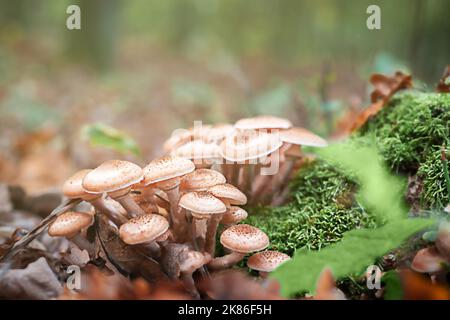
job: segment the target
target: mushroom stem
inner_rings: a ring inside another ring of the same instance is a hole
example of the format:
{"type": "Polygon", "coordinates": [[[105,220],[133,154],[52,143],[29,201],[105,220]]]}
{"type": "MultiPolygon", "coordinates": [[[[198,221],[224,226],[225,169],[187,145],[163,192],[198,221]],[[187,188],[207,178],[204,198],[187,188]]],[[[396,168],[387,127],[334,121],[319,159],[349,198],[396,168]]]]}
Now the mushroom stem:
{"type": "Polygon", "coordinates": [[[286,183],[294,168],[295,160],[296,159],[291,158],[287,158],[285,162],[281,165],[280,172],[277,176],[274,177],[274,181],[272,185],[272,194],[281,193],[281,189],[286,183]]]}
{"type": "Polygon", "coordinates": [[[77,246],[79,249],[87,251],[90,257],[92,257],[93,256],[95,252],[95,248],[94,244],[90,242],[84,237],[79,233],[74,236],[70,238],[67,238],[67,241],[68,240],[77,246]]]}
{"type": "Polygon", "coordinates": [[[151,242],[143,244],[145,248],[149,250],[151,255],[155,257],[159,257],[161,253],[161,248],[159,244],[154,241],[151,242]]]}
{"type": "Polygon", "coordinates": [[[132,199],[129,193],[119,197],[116,197],[115,200],[119,202],[128,213],[129,216],[132,217],[145,214],[145,213],[141,207],[132,199]]]}
{"type": "Polygon", "coordinates": [[[183,223],[183,219],[182,216],[181,211],[178,210],[178,205],[180,197],[179,194],[179,186],[176,186],[176,187],[169,190],[165,190],[168,196],[170,205],[169,222],[169,223],[173,228],[174,232],[173,233],[175,237],[179,237],[185,230],[183,230],[185,227],[185,223],[183,223]]]}
{"type": "Polygon", "coordinates": [[[197,251],[202,251],[205,246],[205,224],[207,223],[207,219],[200,219],[193,216],[192,218],[191,225],[192,239],[194,247],[197,251]]]}
{"type": "Polygon", "coordinates": [[[242,260],[245,256],[245,254],[237,252],[233,252],[221,257],[215,258],[211,261],[207,265],[209,269],[214,270],[219,270],[228,268],[234,265],[242,260]]]}
{"type": "Polygon", "coordinates": [[[89,201],[94,208],[99,212],[106,215],[112,222],[118,226],[122,225],[122,224],[127,222],[128,220],[126,217],[116,211],[112,208],[105,202],[104,198],[100,196],[100,197],[97,198],[89,201]]]}
{"type": "Polygon", "coordinates": [[[195,284],[195,282],[192,275],[192,272],[183,272],[179,275],[182,280],[186,289],[189,293],[194,299],[200,299],[200,296],[195,284]]]}
{"type": "Polygon", "coordinates": [[[205,239],[205,252],[209,253],[212,257],[214,257],[216,244],[216,236],[219,223],[223,216],[223,214],[216,214],[218,215],[214,215],[209,219],[205,239]]]}

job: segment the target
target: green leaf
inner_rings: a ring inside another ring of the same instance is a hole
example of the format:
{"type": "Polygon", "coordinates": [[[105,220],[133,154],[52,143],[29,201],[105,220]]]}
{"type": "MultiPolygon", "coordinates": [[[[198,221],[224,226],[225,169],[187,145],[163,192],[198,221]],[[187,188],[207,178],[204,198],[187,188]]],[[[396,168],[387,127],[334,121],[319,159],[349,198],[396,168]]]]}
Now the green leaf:
{"type": "Polygon", "coordinates": [[[141,152],[139,147],[135,140],[125,133],[102,123],[94,123],[96,124],[87,125],[83,128],[82,132],[84,137],[88,140],[91,145],[96,146],[100,146],[112,149],[123,154],[128,154],[130,153],[140,157],[141,152]]]}
{"type": "Polygon", "coordinates": [[[403,297],[403,290],[399,273],[393,270],[390,270],[383,275],[382,280],[385,284],[385,288],[384,299],[387,300],[401,300],[403,297]]]}
{"type": "Polygon", "coordinates": [[[326,160],[339,167],[357,180],[359,185],[357,196],[358,201],[381,221],[385,224],[378,228],[353,230],[345,233],[342,240],[319,251],[297,252],[291,260],[278,268],[271,276],[277,279],[281,285],[282,295],[291,296],[307,291],[313,293],[318,278],[323,269],[327,267],[331,269],[336,278],[341,278],[353,274],[359,274],[379,257],[387,253],[392,249],[401,245],[404,240],[435,223],[432,219],[407,219],[407,211],[402,202],[405,183],[396,176],[391,175],[380,159],[377,149],[366,142],[362,143],[354,140],[353,141],[328,147],[320,153],[326,160]]]}
{"type": "Polygon", "coordinates": [[[364,229],[354,230],[347,232],[341,242],[327,247],[319,251],[297,252],[290,261],[282,265],[270,275],[280,282],[282,294],[287,297],[304,292],[309,292],[313,293],[315,288],[317,279],[324,268],[329,267],[332,271],[335,277],[340,278],[350,274],[358,274],[362,272],[370,265],[372,265],[376,258],[386,254],[390,250],[401,245],[403,241],[419,231],[432,225],[434,221],[426,219],[404,219],[391,222],[382,227],[374,229],[364,229]]]}
{"type": "Polygon", "coordinates": [[[357,196],[358,201],[380,221],[391,221],[407,217],[407,210],[403,203],[403,195],[406,184],[405,180],[390,174],[386,166],[382,162],[377,150],[374,146],[363,145],[356,140],[342,144],[337,144],[329,147],[320,152],[323,157],[329,162],[341,168],[348,174],[355,177],[360,186],[357,196]]]}

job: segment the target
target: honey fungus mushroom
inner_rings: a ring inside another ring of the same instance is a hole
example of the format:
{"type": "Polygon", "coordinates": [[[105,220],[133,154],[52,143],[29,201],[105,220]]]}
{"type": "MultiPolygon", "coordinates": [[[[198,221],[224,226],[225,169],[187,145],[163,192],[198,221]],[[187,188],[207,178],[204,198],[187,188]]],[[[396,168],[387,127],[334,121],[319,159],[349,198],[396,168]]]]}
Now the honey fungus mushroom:
{"type": "Polygon", "coordinates": [[[277,251],[267,250],[260,252],[256,253],[249,257],[247,261],[247,266],[251,269],[258,271],[261,277],[266,277],[269,273],[273,271],[277,268],[282,264],[291,258],[287,255],[277,251]]]}
{"type": "Polygon", "coordinates": [[[224,256],[215,258],[208,264],[208,268],[215,270],[228,268],[239,262],[244,258],[246,254],[263,250],[269,245],[269,238],[264,232],[257,228],[246,224],[239,224],[226,229],[222,234],[220,238],[221,245],[232,252],[224,256]]]}
{"type": "Polygon", "coordinates": [[[181,197],[179,205],[186,210],[192,215],[191,229],[194,245],[200,249],[206,248],[211,245],[211,242],[215,241],[215,232],[211,235],[207,230],[208,220],[215,219],[220,220],[223,213],[227,211],[225,204],[210,193],[203,191],[197,192],[188,192],[181,197]]]}
{"type": "Polygon", "coordinates": [[[58,216],[53,223],[49,226],[48,233],[51,237],[64,237],[75,244],[81,249],[84,249],[88,251],[88,253],[92,254],[94,250],[93,244],[90,242],[79,233],[88,228],[93,222],[93,216],[89,213],[85,212],[73,211],[68,211],[58,216]]]}
{"type": "Polygon", "coordinates": [[[141,207],[135,203],[129,193],[133,185],[139,183],[143,177],[142,169],[137,165],[128,161],[118,160],[108,160],[93,170],[86,174],[82,182],[82,186],[88,193],[95,194],[100,194],[107,193],[112,198],[120,203],[127,211],[130,216],[133,217],[137,215],[145,214],[141,207]]]}
{"type": "Polygon", "coordinates": [[[88,202],[99,212],[106,215],[108,218],[118,226],[119,226],[127,221],[127,219],[116,206],[112,203],[103,198],[103,194],[92,194],[87,192],[82,186],[82,182],[86,175],[92,171],[91,169],[85,169],[77,172],[67,179],[64,183],[62,189],[64,196],[70,199],[80,199],[88,202]]]}
{"type": "Polygon", "coordinates": [[[119,234],[123,242],[130,245],[145,244],[154,255],[158,255],[160,250],[159,246],[156,242],[156,240],[160,240],[164,241],[167,239],[158,239],[159,237],[165,236],[165,235],[169,228],[169,222],[163,217],[156,214],[144,214],[131,219],[120,227],[119,234]]]}

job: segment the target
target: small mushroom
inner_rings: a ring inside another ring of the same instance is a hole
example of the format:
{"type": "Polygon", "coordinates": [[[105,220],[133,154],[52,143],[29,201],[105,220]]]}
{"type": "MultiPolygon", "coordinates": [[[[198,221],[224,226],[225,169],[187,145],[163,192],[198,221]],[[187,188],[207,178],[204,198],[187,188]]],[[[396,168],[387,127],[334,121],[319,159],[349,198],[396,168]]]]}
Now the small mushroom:
{"type": "Polygon", "coordinates": [[[247,266],[251,269],[259,271],[259,275],[263,278],[267,277],[268,273],[272,272],[282,264],[290,259],[289,255],[276,251],[267,250],[265,251],[256,253],[250,257],[247,261],[247,266]]]}
{"type": "Polygon", "coordinates": [[[165,156],[164,157],[151,161],[144,169],[144,175],[143,184],[145,185],[154,184],[168,195],[170,206],[170,216],[169,223],[173,228],[175,238],[182,232],[184,223],[183,218],[178,212],[178,205],[180,194],[179,195],[180,178],[195,170],[195,166],[193,162],[187,159],[177,157],[165,156]]]}
{"type": "Polygon", "coordinates": [[[247,202],[247,196],[234,186],[225,182],[224,184],[218,184],[207,189],[213,195],[218,198],[222,201],[229,207],[232,205],[245,205],[247,202]]]}
{"type": "Polygon", "coordinates": [[[201,140],[196,140],[187,143],[179,147],[171,152],[171,155],[174,156],[189,159],[194,162],[196,168],[198,169],[205,168],[210,169],[213,164],[221,161],[220,149],[218,145],[214,143],[207,143],[201,140]]]}
{"type": "Polygon", "coordinates": [[[220,241],[223,246],[232,252],[222,257],[214,258],[208,265],[208,267],[214,270],[227,268],[237,263],[243,259],[246,254],[263,250],[269,245],[269,238],[264,232],[257,228],[246,224],[239,224],[231,227],[225,230],[220,237],[220,241]]]}
{"type": "Polygon", "coordinates": [[[192,275],[197,270],[201,268],[209,262],[211,261],[211,257],[209,254],[191,250],[187,250],[182,252],[179,257],[180,261],[180,277],[189,293],[196,299],[200,298],[199,294],[197,289],[192,275]]]}
{"type": "Polygon", "coordinates": [[[183,192],[200,191],[204,191],[209,190],[207,189],[216,185],[225,183],[226,181],[225,177],[219,172],[214,170],[208,169],[198,169],[184,176],[181,181],[180,188],[183,192]]]}
{"type": "Polygon", "coordinates": [[[158,255],[160,251],[160,247],[156,242],[158,238],[164,235],[168,230],[169,224],[166,218],[156,214],[144,214],[131,219],[120,227],[119,234],[123,242],[130,245],[145,244],[150,250],[153,255],[158,255]]]}
{"type": "Polygon", "coordinates": [[[232,171],[231,184],[236,185],[239,183],[240,170],[242,169],[242,177],[245,182],[245,190],[250,187],[248,181],[253,179],[255,167],[259,160],[260,159],[276,151],[281,147],[282,143],[279,139],[278,135],[256,130],[247,130],[243,131],[238,131],[224,139],[220,145],[222,157],[229,163],[236,163],[236,170],[232,171]]]}
{"type": "Polygon", "coordinates": [[[84,212],[73,211],[69,211],[64,213],[57,217],[55,221],[49,226],[48,233],[51,237],[64,237],[75,244],[81,249],[87,250],[91,257],[94,251],[94,245],[85,238],[80,234],[81,231],[89,227],[93,222],[94,218],[90,213],[84,212]]]}
{"type": "Polygon", "coordinates": [[[236,122],[234,126],[236,129],[243,130],[266,129],[288,129],[292,127],[292,123],[288,120],[283,118],[278,117],[269,115],[261,115],[263,116],[258,116],[250,118],[245,118],[240,120],[236,122]]]}
{"type": "Polygon", "coordinates": [[[433,247],[428,247],[430,248],[425,248],[418,251],[415,256],[412,262],[411,267],[415,271],[423,273],[435,273],[443,270],[446,263],[446,259],[442,257],[438,251],[433,247]]]}
{"type": "Polygon", "coordinates": [[[227,211],[223,216],[220,222],[226,228],[228,228],[244,220],[248,217],[248,212],[243,209],[239,207],[235,206],[230,206],[227,211]]]}
{"type": "Polygon", "coordinates": [[[139,215],[145,214],[141,207],[135,203],[130,195],[130,193],[132,186],[139,183],[143,179],[142,169],[137,165],[128,161],[116,160],[108,160],[93,170],[86,174],[82,182],[82,186],[86,192],[93,194],[101,194],[106,193],[113,199],[117,201],[127,210],[128,214],[132,217],[139,215]]]}
{"type": "Polygon", "coordinates": [[[86,192],[82,186],[82,182],[86,175],[93,170],[88,169],[84,169],[77,172],[67,179],[64,183],[62,189],[64,196],[70,199],[76,199],[78,198],[88,202],[99,212],[106,215],[108,218],[118,226],[119,226],[127,221],[127,218],[123,215],[120,212],[113,204],[105,199],[102,194],[93,194],[86,192]]]}
{"type": "MultiPolygon", "coordinates": [[[[208,192],[201,191],[199,192],[188,192],[181,197],[179,205],[186,210],[188,210],[192,215],[192,223],[191,221],[193,242],[197,249],[203,249],[205,242],[209,245],[212,240],[206,236],[204,232],[197,230],[203,223],[203,230],[205,230],[208,219],[212,219],[217,216],[219,221],[223,213],[226,212],[226,207],[224,203],[208,192]]],[[[215,232],[214,237],[215,239],[215,232]]]]}

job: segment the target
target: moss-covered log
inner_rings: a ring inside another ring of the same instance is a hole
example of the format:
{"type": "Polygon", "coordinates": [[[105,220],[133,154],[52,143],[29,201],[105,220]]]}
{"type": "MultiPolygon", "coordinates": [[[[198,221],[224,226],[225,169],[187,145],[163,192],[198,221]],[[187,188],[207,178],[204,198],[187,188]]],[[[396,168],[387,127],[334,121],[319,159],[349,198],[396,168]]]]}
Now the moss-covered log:
{"type": "MultiPolygon", "coordinates": [[[[449,146],[450,118],[450,94],[425,93],[408,91],[394,96],[390,103],[376,116],[368,121],[362,129],[350,137],[364,144],[374,142],[394,174],[407,176],[415,182],[417,196],[408,198],[414,208],[427,209],[441,208],[449,202],[442,163],[440,159],[440,151],[443,145],[449,146]]],[[[345,231],[363,226],[368,227],[375,225],[374,219],[353,197],[357,186],[354,181],[336,168],[319,159],[301,169],[291,184],[291,202],[283,207],[275,208],[264,208],[249,218],[249,223],[256,225],[269,234],[272,248],[291,254],[294,250],[302,248],[317,249],[339,240],[345,231]]]]}

